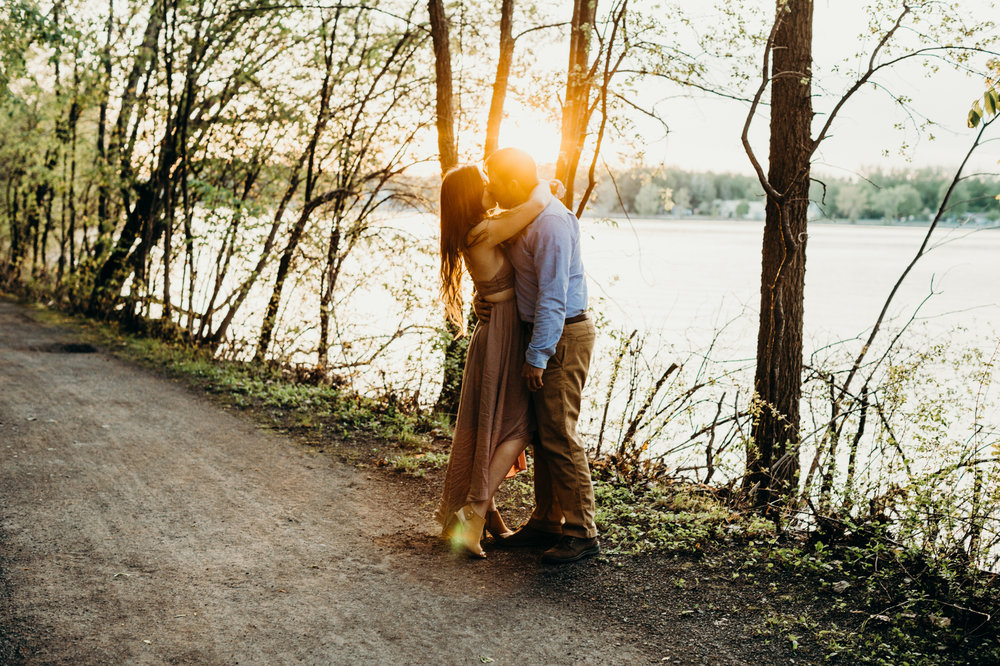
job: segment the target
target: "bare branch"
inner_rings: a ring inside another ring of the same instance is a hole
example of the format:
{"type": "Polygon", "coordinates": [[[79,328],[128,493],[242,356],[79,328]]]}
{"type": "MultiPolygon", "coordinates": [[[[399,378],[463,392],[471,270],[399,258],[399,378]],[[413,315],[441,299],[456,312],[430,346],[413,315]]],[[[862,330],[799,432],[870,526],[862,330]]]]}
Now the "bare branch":
{"type": "Polygon", "coordinates": [[[561,23],[544,24],[527,29],[513,36],[515,42],[523,36],[533,32],[553,28],[562,28],[570,24],[567,22],[559,22],[561,23]]]}
{"type": "Polygon", "coordinates": [[[776,199],[780,199],[782,195],[776,191],[765,174],[761,165],[749,142],[748,135],[750,126],[766,89],[770,82],[769,69],[774,40],[781,23],[781,17],[777,16],[767,39],[762,60],[762,80],[751,102],[741,135],[741,141],[761,185],[767,194],[776,199]]]}

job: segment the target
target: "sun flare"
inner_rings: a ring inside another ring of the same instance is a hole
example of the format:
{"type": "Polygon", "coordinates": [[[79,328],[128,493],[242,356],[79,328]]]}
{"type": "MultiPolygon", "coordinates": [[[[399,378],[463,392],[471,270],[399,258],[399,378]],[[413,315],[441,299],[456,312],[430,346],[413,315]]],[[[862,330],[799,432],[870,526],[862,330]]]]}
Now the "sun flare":
{"type": "Polygon", "coordinates": [[[548,120],[540,113],[529,110],[520,110],[508,115],[501,127],[500,142],[500,147],[516,147],[526,151],[533,157],[538,165],[551,164],[556,162],[558,156],[560,141],[560,128],[548,120]]]}

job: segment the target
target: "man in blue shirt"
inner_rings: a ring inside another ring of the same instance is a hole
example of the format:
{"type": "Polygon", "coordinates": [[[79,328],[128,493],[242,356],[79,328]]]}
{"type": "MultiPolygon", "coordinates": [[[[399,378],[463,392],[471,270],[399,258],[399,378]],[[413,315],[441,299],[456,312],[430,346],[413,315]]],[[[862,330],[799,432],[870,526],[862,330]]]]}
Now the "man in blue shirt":
{"type": "MultiPolygon", "coordinates": [[[[521,374],[532,392],[538,427],[534,449],[536,506],[528,523],[502,543],[507,546],[551,546],[543,555],[543,561],[557,564],[575,561],[598,553],[594,493],[586,453],[576,427],[595,337],[595,326],[587,314],[587,285],[581,255],[579,221],[560,201],[554,199],[512,243],[507,254],[515,270],[515,291],[520,318],[528,330],[530,340],[521,374]]],[[[507,147],[492,153],[485,163],[489,192],[502,208],[511,208],[527,201],[538,182],[536,163],[525,151],[507,147]]]]}

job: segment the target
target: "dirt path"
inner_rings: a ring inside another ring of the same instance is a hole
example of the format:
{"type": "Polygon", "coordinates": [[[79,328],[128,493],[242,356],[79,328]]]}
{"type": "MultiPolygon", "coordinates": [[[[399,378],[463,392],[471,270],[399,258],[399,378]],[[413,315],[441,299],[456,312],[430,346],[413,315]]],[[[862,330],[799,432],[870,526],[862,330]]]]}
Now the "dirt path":
{"type": "MultiPolygon", "coordinates": [[[[433,536],[432,527],[397,505],[390,483],[313,453],[292,441],[261,430],[174,383],[102,353],[80,353],[66,333],[35,323],[18,305],[0,303],[0,662],[20,656],[29,663],[489,663],[658,663],[670,649],[563,589],[566,571],[538,566],[535,555],[498,552],[489,563],[450,558],[433,536]]],[[[594,564],[573,565],[582,576],[594,564]]]]}

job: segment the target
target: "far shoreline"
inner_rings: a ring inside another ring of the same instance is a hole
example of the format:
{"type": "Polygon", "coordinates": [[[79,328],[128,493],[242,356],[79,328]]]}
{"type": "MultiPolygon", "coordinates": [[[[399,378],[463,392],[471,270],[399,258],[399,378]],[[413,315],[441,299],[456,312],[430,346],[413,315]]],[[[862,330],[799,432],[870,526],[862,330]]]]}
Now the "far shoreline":
{"type": "MultiPolygon", "coordinates": [[[[646,216],[618,214],[599,214],[588,211],[584,213],[583,218],[594,221],[608,220],[618,222],[622,221],[627,222],[720,222],[758,224],[764,224],[764,219],[756,219],[714,216],[710,215],[694,215],[680,216],[662,215],[646,216]]],[[[888,221],[883,219],[860,219],[856,221],[845,219],[823,218],[808,219],[808,224],[819,224],[833,226],[856,227],[888,227],[911,228],[928,228],[933,224],[931,220],[888,221]]],[[[972,230],[988,231],[1000,229],[1000,220],[979,222],[975,220],[941,220],[937,226],[952,228],[966,227],[972,230]]]]}

